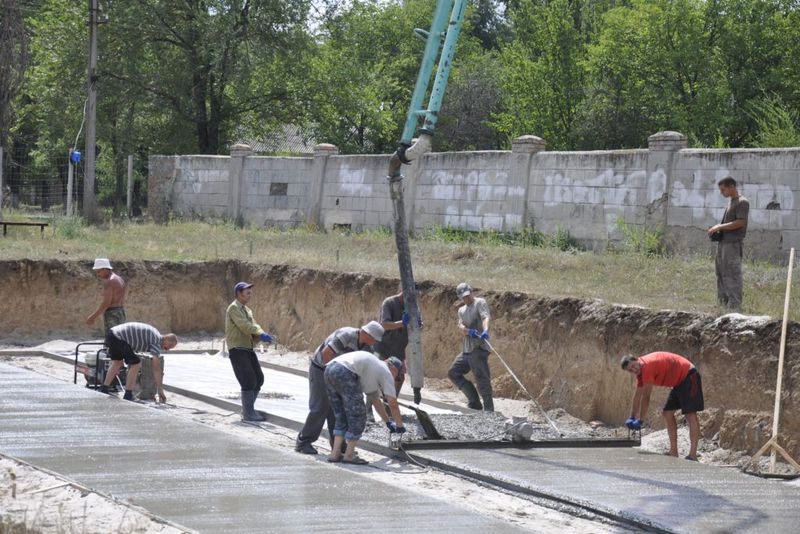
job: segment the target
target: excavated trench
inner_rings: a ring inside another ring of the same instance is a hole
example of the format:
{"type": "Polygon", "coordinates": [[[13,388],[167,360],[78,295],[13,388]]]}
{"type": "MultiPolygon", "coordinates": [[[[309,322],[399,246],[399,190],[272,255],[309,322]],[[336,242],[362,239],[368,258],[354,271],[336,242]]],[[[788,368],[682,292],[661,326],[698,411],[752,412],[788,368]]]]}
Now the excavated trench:
{"type": "MultiPolygon", "coordinates": [[[[578,418],[619,424],[627,417],[632,389],[631,377],[617,367],[620,354],[668,350],[691,358],[702,374],[707,408],[702,417],[703,431],[708,438],[718,434],[721,447],[754,452],[770,437],[781,321],[732,315],[718,318],[705,314],[653,310],[573,298],[548,298],[516,292],[479,291],[492,308],[494,345],[545,409],[560,407],[578,418]]],[[[127,311],[129,320],[148,322],[165,331],[180,333],[220,332],[234,282],[246,279],[256,284],[252,307],[259,322],[293,350],[313,350],[328,333],[343,325],[357,326],[375,317],[382,298],[396,291],[398,280],[357,273],[340,273],[234,261],[200,262],[115,262],[116,271],[128,281],[127,311]]],[[[98,303],[100,285],[87,261],[0,261],[0,337],[3,343],[35,344],[61,336],[95,338],[101,333],[83,323],[98,303]]],[[[426,326],[422,337],[427,378],[446,378],[446,372],[459,347],[459,335],[454,326],[458,304],[453,287],[426,281],[420,301],[426,326]]],[[[782,444],[796,457],[800,451],[800,325],[792,322],[788,331],[781,419],[782,444]]],[[[497,361],[491,362],[497,396],[519,397],[519,389],[497,361]]],[[[652,402],[654,408],[662,404],[666,391],[659,392],[652,402]]]]}

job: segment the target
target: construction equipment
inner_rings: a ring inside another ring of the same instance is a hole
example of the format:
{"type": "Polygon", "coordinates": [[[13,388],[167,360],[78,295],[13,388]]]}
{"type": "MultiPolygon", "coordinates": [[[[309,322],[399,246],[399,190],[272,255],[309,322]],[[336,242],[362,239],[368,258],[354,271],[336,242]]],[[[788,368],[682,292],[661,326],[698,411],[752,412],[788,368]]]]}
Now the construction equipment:
{"type": "Polygon", "coordinates": [[[421,396],[420,391],[423,386],[424,371],[420,329],[420,315],[415,287],[408,237],[401,168],[403,164],[409,164],[431,149],[431,143],[448,78],[463,18],[467,0],[438,0],[429,32],[417,28],[414,33],[425,41],[425,49],[409,107],[406,122],[398,148],[390,160],[388,178],[394,213],[394,229],[405,308],[411,319],[408,325],[410,352],[408,360],[409,373],[416,403],[420,402],[421,396]],[[439,57],[437,70],[427,109],[421,109],[437,57],[439,57]],[[420,129],[418,141],[411,143],[420,118],[424,118],[424,126],[420,129]]]}
{"type": "Polygon", "coordinates": [[[538,408],[546,420],[559,435],[563,437],[563,433],[558,428],[542,407],[538,403],[521,381],[502,357],[490,343],[489,343],[488,338],[485,343],[501,362],[512,377],[529,398],[532,403],[538,408]]]}

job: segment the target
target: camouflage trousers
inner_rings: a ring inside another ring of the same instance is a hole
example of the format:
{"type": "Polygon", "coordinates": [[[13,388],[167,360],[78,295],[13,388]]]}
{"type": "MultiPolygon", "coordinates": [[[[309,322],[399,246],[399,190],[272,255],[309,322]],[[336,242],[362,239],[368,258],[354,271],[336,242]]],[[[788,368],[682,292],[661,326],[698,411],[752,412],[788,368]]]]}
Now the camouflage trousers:
{"type": "Polygon", "coordinates": [[[113,307],[106,309],[103,315],[104,326],[105,328],[105,333],[107,333],[114,327],[127,322],[124,307],[113,307]]]}

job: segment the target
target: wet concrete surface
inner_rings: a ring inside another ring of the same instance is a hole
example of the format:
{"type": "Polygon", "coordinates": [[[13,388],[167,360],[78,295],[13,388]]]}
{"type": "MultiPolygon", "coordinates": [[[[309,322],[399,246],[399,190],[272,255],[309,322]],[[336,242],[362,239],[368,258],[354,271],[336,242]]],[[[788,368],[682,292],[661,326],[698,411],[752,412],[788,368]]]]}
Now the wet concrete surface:
{"type": "Polygon", "coordinates": [[[735,470],[720,468],[628,448],[600,449],[575,449],[494,450],[462,450],[428,451],[415,455],[497,476],[521,486],[556,496],[563,496],[574,503],[583,502],[668,531],[681,532],[740,532],[767,533],[797,532],[800,521],[800,487],[773,480],[767,480],[743,474],[735,470]]]}
{"type": "Polygon", "coordinates": [[[257,444],[133,403],[124,401],[0,362],[0,451],[43,468],[49,469],[95,489],[133,503],[170,520],[202,532],[304,532],[342,530],[363,532],[399,528],[430,532],[517,532],[513,526],[478,515],[444,501],[434,500],[359,476],[355,471],[370,468],[331,466],[307,457],[257,444]]]}

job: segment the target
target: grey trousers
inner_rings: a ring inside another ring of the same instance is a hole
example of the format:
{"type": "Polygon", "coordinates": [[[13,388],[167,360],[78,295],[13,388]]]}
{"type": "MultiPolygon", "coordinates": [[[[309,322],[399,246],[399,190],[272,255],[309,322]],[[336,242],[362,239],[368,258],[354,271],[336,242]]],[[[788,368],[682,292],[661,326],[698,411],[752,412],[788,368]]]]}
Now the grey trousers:
{"type": "Polygon", "coordinates": [[[742,241],[724,241],[718,242],[715,263],[716,270],[718,302],[726,308],[737,311],[741,309],[743,288],[742,269],[742,262],[743,250],[742,241]]]}
{"type": "Polygon", "coordinates": [[[332,436],[335,425],[335,419],[330,403],[324,378],[324,370],[311,363],[309,369],[309,413],[304,425],[297,438],[297,444],[308,443],[313,443],[319,438],[326,420],[327,421],[329,432],[332,436]]]}
{"type": "Polygon", "coordinates": [[[448,372],[448,376],[455,386],[460,389],[469,381],[463,376],[471,370],[475,379],[477,389],[482,398],[492,397],[492,389],[490,372],[488,361],[489,351],[479,347],[468,353],[462,353],[458,355],[452,364],[448,372]]]}

